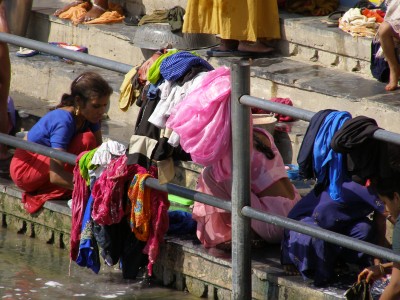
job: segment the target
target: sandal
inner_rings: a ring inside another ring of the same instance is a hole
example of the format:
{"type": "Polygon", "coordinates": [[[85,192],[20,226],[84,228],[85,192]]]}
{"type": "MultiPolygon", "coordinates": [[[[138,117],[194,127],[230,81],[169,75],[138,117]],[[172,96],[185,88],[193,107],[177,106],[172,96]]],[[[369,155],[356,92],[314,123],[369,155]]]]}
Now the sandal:
{"type": "Polygon", "coordinates": [[[339,20],[345,13],[345,11],[335,11],[331,13],[330,13],[327,18],[326,22],[328,27],[338,27],[339,25],[339,20]]]}

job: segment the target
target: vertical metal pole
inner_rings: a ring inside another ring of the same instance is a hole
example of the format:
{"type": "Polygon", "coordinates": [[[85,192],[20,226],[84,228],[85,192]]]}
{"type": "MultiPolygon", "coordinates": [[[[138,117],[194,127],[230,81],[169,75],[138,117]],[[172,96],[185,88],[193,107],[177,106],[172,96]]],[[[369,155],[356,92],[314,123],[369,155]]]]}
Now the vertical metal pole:
{"type": "Polygon", "coordinates": [[[250,65],[248,61],[241,61],[231,66],[231,109],[232,131],[232,165],[232,250],[232,299],[244,300],[251,299],[251,253],[250,230],[250,219],[241,214],[242,207],[250,205],[250,151],[251,147],[250,142],[250,108],[239,103],[240,96],[250,94],[250,65]]]}

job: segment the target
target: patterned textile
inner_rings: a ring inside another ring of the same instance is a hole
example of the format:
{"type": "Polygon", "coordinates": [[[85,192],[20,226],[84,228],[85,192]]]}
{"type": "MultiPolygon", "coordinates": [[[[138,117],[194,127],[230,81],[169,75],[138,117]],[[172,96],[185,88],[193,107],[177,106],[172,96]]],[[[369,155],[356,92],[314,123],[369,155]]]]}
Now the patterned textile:
{"type": "Polygon", "coordinates": [[[171,81],[175,81],[184,76],[187,72],[191,70],[192,66],[199,65],[203,66],[209,70],[215,69],[206,61],[200,57],[189,52],[182,51],[172,55],[168,57],[163,60],[160,66],[160,72],[164,79],[171,81]]]}
{"type": "Polygon", "coordinates": [[[145,183],[146,178],[150,177],[150,174],[136,174],[133,179],[128,190],[128,196],[132,204],[131,212],[130,217],[130,225],[133,232],[134,232],[137,239],[143,241],[147,241],[149,236],[149,231],[151,214],[150,207],[150,196],[151,190],[150,188],[146,188],[145,183]]]}

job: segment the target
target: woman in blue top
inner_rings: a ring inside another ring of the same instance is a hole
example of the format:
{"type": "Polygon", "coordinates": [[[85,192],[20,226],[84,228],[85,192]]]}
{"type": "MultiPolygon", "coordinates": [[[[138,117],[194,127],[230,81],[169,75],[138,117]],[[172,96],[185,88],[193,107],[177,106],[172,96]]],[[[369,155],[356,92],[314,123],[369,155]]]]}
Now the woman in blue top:
{"type": "MultiPolygon", "coordinates": [[[[29,141],[78,155],[81,152],[94,149],[102,143],[102,137],[100,127],[100,122],[107,108],[112,90],[108,83],[99,75],[93,72],[85,72],[72,81],[70,94],[64,94],[57,108],[43,116],[29,131],[25,138],[29,141]]],[[[48,199],[67,199],[71,198],[73,187],[73,166],[65,164],[58,160],[35,153],[21,149],[16,150],[10,166],[10,175],[15,184],[24,191],[22,201],[26,210],[30,213],[36,212],[48,199]]]]}

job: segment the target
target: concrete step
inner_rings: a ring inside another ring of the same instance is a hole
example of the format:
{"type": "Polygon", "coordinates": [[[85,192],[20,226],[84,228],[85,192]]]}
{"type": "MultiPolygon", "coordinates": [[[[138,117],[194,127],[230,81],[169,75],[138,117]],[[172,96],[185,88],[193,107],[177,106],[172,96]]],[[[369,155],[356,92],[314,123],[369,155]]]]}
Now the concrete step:
{"type": "MultiPolygon", "coordinates": [[[[280,9],[280,16],[282,39],[276,44],[283,55],[297,59],[323,65],[350,72],[355,72],[367,76],[371,76],[369,67],[371,39],[361,37],[355,38],[338,28],[327,27],[324,21],[327,17],[312,17],[289,13],[280,9]]],[[[65,3],[59,0],[51,4],[46,0],[38,0],[34,6],[28,36],[41,41],[61,41],[85,45],[91,50],[91,54],[113,59],[130,64],[136,64],[147,54],[134,46],[134,38],[137,27],[129,26],[122,24],[82,26],[84,25],[73,26],[67,21],[61,20],[51,15],[54,11],[65,3]]],[[[125,5],[129,14],[137,14],[144,11],[150,13],[156,9],[167,9],[177,5],[186,7],[186,0],[164,1],[147,0],[142,2],[134,1],[126,1],[125,5]]],[[[341,10],[347,10],[347,7],[340,7],[341,10]]]]}
{"type": "MultiPolygon", "coordinates": [[[[382,128],[400,133],[400,125],[392,120],[397,116],[399,104],[399,91],[389,93],[384,90],[385,85],[360,72],[350,72],[340,68],[339,64],[334,65],[324,63],[319,60],[314,62],[300,58],[301,54],[290,56],[281,55],[286,50],[282,47],[282,52],[268,58],[261,58],[252,60],[251,77],[251,95],[266,99],[277,97],[290,98],[295,106],[314,111],[328,108],[349,111],[353,116],[362,115],[374,118],[382,128]]],[[[90,54],[129,64],[133,66],[138,65],[154,53],[154,50],[138,48],[133,42],[137,27],[127,26],[123,24],[99,25],[83,25],[73,26],[69,22],[50,16],[59,5],[55,3],[39,7],[35,5],[28,36],[43,41],[60,41],[87,46],[90,54]]],[[[83,70],[97,70],[108,80],[114,89],[108,114],[111,120],[131,128],[136,121],[138,107],[132,106],[126,114],[118,109],[119,88],[124,75],[78,63],[68,64],[48,56],[40,55],[29,58],[20,58],[15,56],[16,47],[11,47],[11,54],[13,74],[11,91],[20,93],[47,101],[51,106],[58,102],[62,94],[67,91],[72,80],[83,70]]],[[[305,17],[281,12],[283,39],[281,46],[286,43],[287,49],[296,44],[300,47],[308,47],[314,51],[322,51],[317,57],[323,57],[322,52],[359,61],[367,61],[370,40],[362,38],[356,39],[336,28],[328,28],[321,21],[321,17],[305,17]]],[[[214,66],[230,65],[240,58],[211,58],[206,55],[206,49],[198,49],[197,52],[214,66]]],[[[303,129],[291,134],[292,144],[296,140],[301,142],[303,129]]],[[[293,147],[298,149],[298,143],[293,147]]]]}

